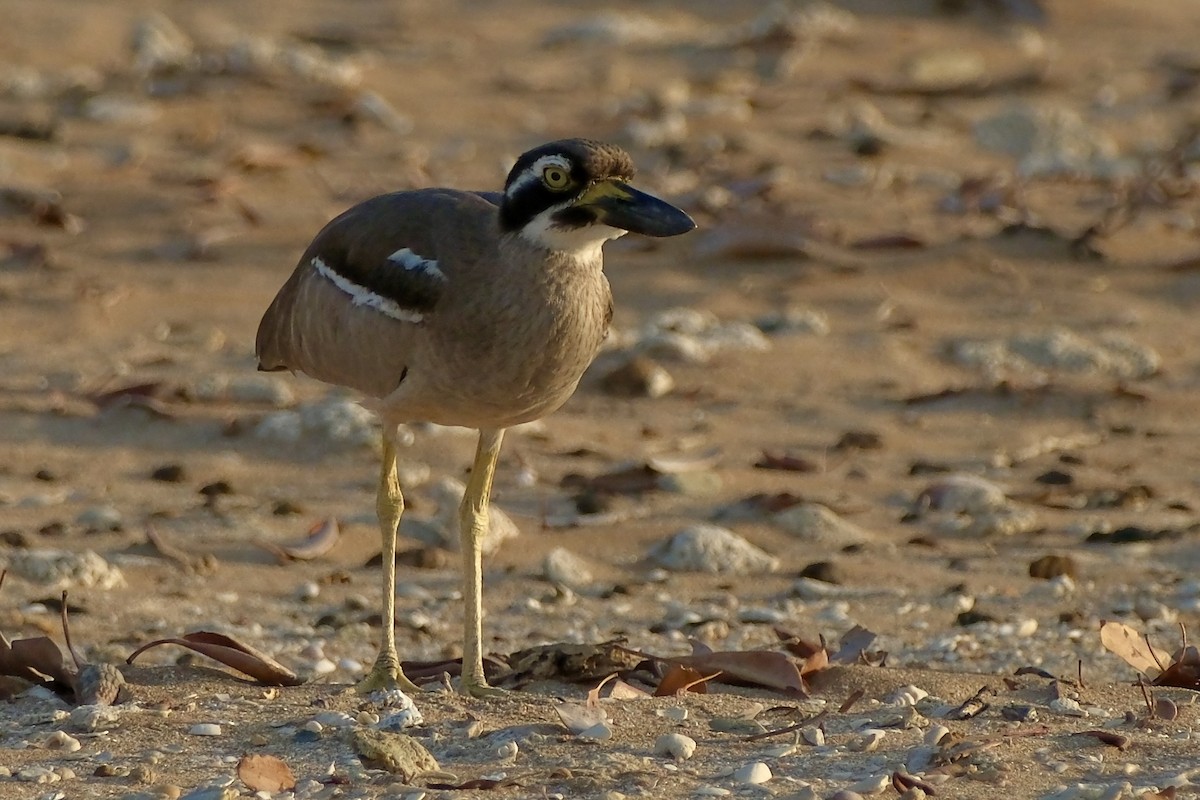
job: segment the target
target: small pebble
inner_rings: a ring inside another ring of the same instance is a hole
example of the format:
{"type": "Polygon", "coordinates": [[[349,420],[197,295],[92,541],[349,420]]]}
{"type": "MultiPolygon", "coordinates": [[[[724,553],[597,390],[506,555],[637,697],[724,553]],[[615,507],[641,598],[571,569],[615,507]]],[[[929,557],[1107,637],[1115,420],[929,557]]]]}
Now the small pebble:
{"type": "Polygon", "coordinates": [[[667,707],[656,711],[657,715],[673,721],[677,723],[681,723],[685,721],[689,718],[689,709],[678,706],[667,707]]]}
{"type": "Polygon", "coordinates": [[[810,745],[819,747],[825,745],[826,739],[824,732],[819,726],[806,726],[800,730],[801,738],[810,745]]]}
{"type": "Polygon", "coordinates": [[[600,722],[582,731],[578,734],[578,738],[585,740],[596,741],[606,741],[611,739],[613,734],[611,727],[606,722],[600,722]]]}
{"type": "Polygon", "coordinates": [[[497,746],[495,753],[497,758],[501,760],[508,760],[513,759],[519,754],[519,745],[514,741],[509,741],[497,746]]]}
{"type": "Polygon", "coordinates": [[[67,752],[75,752],[81,749],[81,745],[79,740],[62,731],[56,731],[49,735],[45,741],[44,746],[49,749],[60,750],[67,752]]]}
{"type": "Polygon", "coordinates": [[[746,764],[736,769],[733,773],[733,777],[736,782],[747,785],[758,785],[763,784],[771,780],[773,776],[771,771],[767,764],[760,761],[746,764]]]}
{"type": "Polygon", "coordinates": [[[200,736],[211,736],[213,737],[222,735],[222,730],[220,725],[215,723],[200,723],[192,726],[188,731],[189,735],[200,736]]]}
{"type": "Polygon", "coordinates": [[[868,777],[853,784],[849,787],[851,791],[859,794],[868,795],[875,794],[884,791],[887,787],[891,785],[891,779],[889,774],[880,774],[880,775],[868,777]]]}
{"type": "Polygon", "coordinates": [[[885,737],[885,732],[877,729],[870,729],[851,739],[847,744],[847,748],[853,752],[871,752],[877,749],[879,742],[885,737]]]}
{"type": "Polygon", "coordinates": [[[654,746],[655,753],[670,756],[679,762],[690,759],[694,754],[697,746],[695,740],[685,735],[677,733],[668,733],[658,737],[654,746]]]}

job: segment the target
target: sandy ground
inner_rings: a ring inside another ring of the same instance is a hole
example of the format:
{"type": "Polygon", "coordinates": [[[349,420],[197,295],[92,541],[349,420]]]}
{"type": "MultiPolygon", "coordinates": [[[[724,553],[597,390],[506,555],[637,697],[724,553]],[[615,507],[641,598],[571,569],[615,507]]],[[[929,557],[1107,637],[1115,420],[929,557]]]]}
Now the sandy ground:
{"type": "MultiPolygon", "coordinates": [[[[617,304],[614,343],[563,410],[506,441],[495,497],[522,530],[487,560],[485,646],[502,655],[542,642],[616,640],[658,655],[686,654],[690,637],[727,650],[775,647],[774,627],[833,641],[856,623],[875,631],[888,667],[836,667],[801,701],[753,688],[714,686],[710,694],[609,703],[612,740],[581,743],[558,724],[554,698],[582,701],[588,687],[549,679],[492,702],[435,692],[417,699],[427,724],[414,732],[457,781],[505,775],[513,781],[478,796],[827,796],[850,787],[896,793],[870,781],[905,767],[935,724],[979,748],[925,767],[945,797],[1118,797],[1165,786],[1197,792],[1192,694],[1172,689],[1179,717],[1148,720],[1134,671],[1099,646],[1100,620],[1123,619],[1171,651],[1198,616],[1196,491],[1200,474],[1197,176],[1195,35],[1200,7],[1176,1],[1053,3],[1043,26],[1019,18],[1033,3],[848,2],[817,8],[756,3],[616,3],[607,16],[577,2],[44,3],[1,0],[0,124],[0,394],[0,562],[55,550],[97,553],[124,577],[113,587],[11,574],[3,589],[0,629],[9,639],[59,632],[51,600],[70,589],[75,642],[89,659],[120,663],[138,643],[202,628],[230,633],[303,672],[325,662],[334,671],[303,687],[267,690],[153,650],[127,677],[139,706],[101,735],[72,728],[65,703],[18,691],[1,708],[0,768],[51,767],[55,784],[0,778],[4,798],[170,796],[229,781],[243,752],[278,754],[298,776],[298,796],[468,796],[360,768],[337,725],[304,743],[297,732],[321,711],[373,712],[343,690],[378,641],[374,451],[314,436],[290,444],[256,434],[267,415],[324,401],[331,390],[305,378],[254,375],[255,324],[315,230],[351,203],[382,191],[428,185],[496,189],[517,154],[546,140],[578,134],[622,143],[642,168],[640,183],[691,210],[701,229],[676,241],[612,243],[606,261],[617,304]],[[767,347],[719,350],[702,363],[657,356],[675,384],[665,397],[616,397],[603,382],[659,311],[682,307],[769,329],[772,314],[804,323],[762,336],[767,347]],[[661,568],[646,558],[651,546],[685,527],[714,519],[779,560],[775,571],[712,575],[661,568]],[[692,465],[685,489],[606,498],[611,517],[558,527],[578,492],[564,476],[598,476],[651,458],[692,465]],[[766,511],[732,514],[738,500],[785,494],[830,508],[843,525],[797,531],[766,511]],[[282,566],[256,542],[296,542],[315,521],[341,519],[342,540],[318,560],[282,566]],[[825,709],[826,745],[713,729],[712,720],[741,717],[773,730],[825,709]],[[582,558],[592,573],[569,592],[544,579],[544,557],[560,546],[582,558]],[[892,692],[911,683],[932,695],[874,746],[859,739],[897,709],[892,692]],[[1048,678],[1002,679],[1025,665],[1063,677],[1089,717],[1058,713],[1048,678]],[[216,567],[188,573],[146,545],[147,525],[216,567]],[[131,55],[132,32],[153,8],[174,22],[183,39],[160,38],[131,55]],[[951,474],[973,474],[1003,494],[959,510],[951,474]],[[696,739],[696,755],[678,764],[654,751],[656,736],[671,730],[696,739]],[[1074,580],[1030,578],[1030,562],[1049,554],[1072,558],[1074,580]],[[995,691],[990,710],[968,721],[943,717],[985,685],[995,691]],[[152,402],[105,402],[104,392],[148,384],[152,402]],[[796,580],[814,562],[832,562],[836,584],[796,580]],[[732,771],[763,760],[775,777],[752,786],[732,771]],[[803,471],[756,469],[765,453],[795,457],[803,471]],[[60,728],[82,739],[78,753],[44,746],[60,728]],[[1121,750],[1079,733],[1102,727],[1129,737],[1121,750]],[[225,723],[218,738],[187,734],[202,722],[225,723]],[[1038,713],[1019,722],[1003,708],[1025,705],[1038,713]],[[1084,540],[1120,530],[1132,543],[1084,540]],[[866,696],[844,714],[837,709],[859,687],[866,696]]],[[[427,555],[432,567],[402,566],[398,639],[406,659],[451,658],[460,651],[456,562],[427,555]]],[[[431,518],[437,478],[462,477],[474,445],[470,434],[418,427],[405,454],[411,517],[431,518]]]]}

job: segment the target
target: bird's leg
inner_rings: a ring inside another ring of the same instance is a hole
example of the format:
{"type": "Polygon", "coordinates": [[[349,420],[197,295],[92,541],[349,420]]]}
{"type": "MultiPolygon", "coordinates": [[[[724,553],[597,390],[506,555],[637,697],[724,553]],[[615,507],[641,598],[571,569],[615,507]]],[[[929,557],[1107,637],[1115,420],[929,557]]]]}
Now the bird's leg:
{"type": "Polygon", "coordinates": [[[494,473],[504,433],[502,429],[482,429],[470,476],[460,509],[460,544],[463,560],[464,604],[464,646],[461,688],[464,693],[479,697],[500,695],[503,691],[488,686],[484,674],[482,660],[482,565],[481,550],[482,542],[489,529],[489,515],[488,508],[494,473]]]}
{"type": "Polygon", "coordinates": [[[381,533],[383,585],[382,640],[378,656],[370,672],[356,687],[363,694],[378,690],[397,689],[407,692],[420,692],[419,688],[405,676],[400,665],[395,642],[395,560],[397,529],[405,505],[396,470],[396,453],[393,430],[385,425],[382,440],[382,459],[376,504],[381,533]]]}

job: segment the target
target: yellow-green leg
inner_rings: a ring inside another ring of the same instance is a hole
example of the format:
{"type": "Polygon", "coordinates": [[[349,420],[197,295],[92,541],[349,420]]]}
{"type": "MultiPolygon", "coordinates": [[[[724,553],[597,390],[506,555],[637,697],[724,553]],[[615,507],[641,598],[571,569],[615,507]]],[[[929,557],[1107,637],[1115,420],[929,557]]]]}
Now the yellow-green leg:
{"type": "Polygon", "coordinates": [[[464,611],[464,646],[461,685],[463,693],[479,697],[498,696],[505,692],[488,685],[484,676],[482,661],[482,566],[481,545],[489,527],[488,507],[495,469],[505,429],[482,429],[480,433],[479,441],[471,473],[460,509],[460,543],[463,559],[464,611]]]}
{"type": "Polygon", "coordinates": [[[383,583],[382,640],[379,653],[371,671],[356,687],[359,693],[364,694],[379,690],[399,689],[405,692],[420,692],[419,688],[405,676],[400,665],[395,642],[395,560],[397,529],[404,509],[404,500],[397,475],[394,430],[385,425],[382,441],[382,459],[376,505],[381,534],[383,583]]]}

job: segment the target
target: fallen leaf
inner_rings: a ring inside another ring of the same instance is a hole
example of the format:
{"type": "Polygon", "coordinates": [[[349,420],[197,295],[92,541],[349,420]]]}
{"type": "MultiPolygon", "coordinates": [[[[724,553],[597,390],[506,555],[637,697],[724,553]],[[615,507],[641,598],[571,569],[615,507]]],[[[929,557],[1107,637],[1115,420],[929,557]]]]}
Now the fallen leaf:
{"type": "Polygon", "coordinates": [[[668,696],[677,696],[689,691],[694,693],[707,694],[707,681],[711,680],[717,673],[706,677],[696,670],[679,664],[672,664],[665,673],[654,693],[655,697],[668,696]]]}
{"type": "Polygon", "coordinates": [[[612,682],[609,694],[609,699],[620,700],[636,700],[645,699],[651,697],[649,693],[618,678],[612,682]]]}
{"type": "Polygon", "coordinates": [[[1151,646],[1140,633],[1130,626],[1114,621],[1102,621],[1100,628],[1100,642],[1107,650],[1120,658],[1135,669],[1153,679],[1162,672],[1164,664],[1169,663],[1170,658],[1168,654],[1151,646]]]}
{"type": "Polygon", "coordinates": [[[275,756],[263,754],[250,754],[242,757],[237,766],[237,775],[251,791],[272,793],[293,790],[296,784],[296,778],[287,764],[275,756]]]}
{"type": "Polygon", "coordinates": [[[556,704],[554,708],[563,724],[572,734],[576,735],[595,726],[609,721],[605,709],[596,706],[564,702],[556,704]]]}
{"type": "Polygon", "coordinates": [[[601,680],[599,684],[588,692],[587,699],[587,705],[594,708],[598,707],[600,699],[600,693],[605,685],[617,677],[616,673],[613,673],[601,680]]]}
{"type": "Polygon", "coordinates": [[[290,544],[278,544],[264,540],[259,540],[255,543],[261,548],[273,553],[282,565],[294,561],[311,561],[326,554],[338,543],[340,536],[340,529],[336,518],[330,517],[312,524],[304,540],[290,544]]]}
{"type": "Polygon", "coordinates": [[[788,655],[777,651],[753,650],[749,651],[727,651],[709,652],[682,658],[670,659],[671,663],[686,667],[706,675],[716,673],[725,682],[740,682],[802,696],[807,696],[800,670],[794,661],[788,655]]]}
{"type": "Polygon", "coordinates": [[[73,692],[73,672],[65,665],[63,655],[58,646],[48,637],[39,637],[10,641],[0,634],[0,674],[19,678],[48,687],[57,693],[69,697],[73,692]]]}
{"type": "Polygon", "coordinates": [[[187,634],[179,638],[169,638],[153,641],[138,648],[125,660],[131,664],[137,656],[150,648],[165,644],[172,644],[188,648],[250,676],[261,683],[268,685],[299,686],[305,682],[292,671],[268,656],[227,636],[212,632],[200,631],[187,634]]]}
{"type": "Polygon", "coordinates": [[[829,659],[834,663],[850,664],[858,662],[860,658],[867,650],[877,637],[876,633],[857,624],[839,638],[839,649],[829,659]]]}

